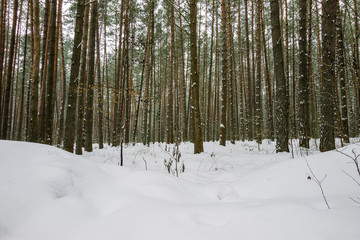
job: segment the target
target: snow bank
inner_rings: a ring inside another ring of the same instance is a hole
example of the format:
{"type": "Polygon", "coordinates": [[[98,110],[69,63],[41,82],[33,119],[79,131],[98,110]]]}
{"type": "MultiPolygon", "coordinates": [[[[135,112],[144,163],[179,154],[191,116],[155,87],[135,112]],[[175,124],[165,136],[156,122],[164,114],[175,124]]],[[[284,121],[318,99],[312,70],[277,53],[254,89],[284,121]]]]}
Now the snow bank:
{"type": "MultiPolygon", "coordinates": [[[[186,143],[181,145],[180,149],[186,170],[177,178],[164,169],[164,159],[168,159],[173,148],[157,143],[146,148],[141,144],[124,148],[125,167],[118,167],[119,149],[110,147],[80,156],[73,155],[56,148],[44,145],[18,142],[0,141],[0,239],[87,239],[160,239],[192,239],[197,240],[228,239],[325,240],[337,239],[358,240],[360,236],[360,205],[348,198],[360,198],[360,188],[345,172],[356,179],[360,179],[351,160],[335,151],[321,154],[313,151],[307,159],[315,175],[320,179],[327,176],[323,183],[323,188],[332,210],[327,209],[319,188],[314,181],[307,179],[310,173],[304,158],[290,159],[290,154],[274,154],[274,143],[264,143],[259,153],[256,144],[248,142],[222,147],[215,143],[205,143],[205,153],[192,155],[193,145],[186,143]],[[147,162],[148,171],[144,170],[147,162]]],[[[350,145],[344,150],[349,154],[353,148],[360,153],[360,146],[350,145]]]]}

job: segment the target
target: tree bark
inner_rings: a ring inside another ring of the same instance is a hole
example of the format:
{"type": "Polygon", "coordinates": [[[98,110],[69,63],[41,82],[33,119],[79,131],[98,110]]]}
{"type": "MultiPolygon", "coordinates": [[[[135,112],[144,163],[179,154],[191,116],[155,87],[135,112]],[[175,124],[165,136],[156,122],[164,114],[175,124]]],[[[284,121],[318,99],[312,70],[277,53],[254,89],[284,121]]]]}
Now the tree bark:
{"type": "Polygon", "coordinates": [[[8,128],[8,124],[10,120],[11,123],[11,118],[9,119],[10,99],[10,92],[13,79],[12,76],[13,66],[15,47],[15,43],[17,24],[18,4],[18,0],[14,0],[13,16],[12,23],[11,37],[9,49],[9,55],[7,72],[6,79],[6,86],[4,96],[4,106],[2,128],[2,134],[1,138],[3,139],[7,139],[8,128]]]}
{"type": "Polygon", "coordinates": [[[74,125],[75,120],[77,92],[79,72],[80,66],[80,61],[82,45],[83,26],[85,5],[85,0],[77,0],[77,10],[74,34],[74,42],[72,54],[71,65],[71,69],[69,83],[68,101],[67,108],[66,120],[65,125],[65,135],[64,144],[64,148],[66,151],[73,152],[74,146],[75,136],[74,131],[75,133],[75,123],[74,125]]]}
{"type": "Polygon", "coordinates": [[[95,72],[95,51],[97,18],[97,0],[92,2],[91,16],[90,19],[89,48],[88,56],[89,60],[88,67],[87,91],[86,102],[85,125],[84,123],[85,137],[85,151],[92,152],[93,125],[93,117],[94,111],[93,112],[94,101],[94,94],[95,72]]]}
{"type": "Polygon", "coordinates": [[[309,148],[310,130],[310,126],[309,119],[310,121],[309,112],[309,79],[308,75],[307,38],[307,32],[306,34],[307,26],[307,2],[308,1],[304,0],[299,2],[299,17],[300,15],[299,24],[299,53],[300,51],[299,58],[299,116],[298,114],[299,122],[300,147],[309,148]]]}
{"type": "Polygon", "coordinates": [[[276,82],[276,116],[277,114],[276,123],[276,136],[277,140],[276,145],[276,152],[289,152],[288,143],[288,128],[289,106],[289,102],[287,90],[286,85],[286,79],[284,69],[284,65],[283,50],[281,34],[279,14],[279,4],[278,0],[271,0],[270,4],[271,10],[271,16],[272,38],[273,47],[274,63],[276,82]]]}
{"type": "Polygon", "coordinates": [[[203,144],[202,129],[202,125],[200,117],[199,92],[199,77],[198,73],[197,52],[197,32],[196,34],[197,28],[197,0],[191,0],[190,5],[190,43],[191,63],[191,67],[190,71],[191,71],[190,77],[192,86],[191,85],[192,100],[191,102],[192,106],[191,108],[193,112],[194,121],[193,131],[194,153],[197,154],[203,152],[203,144]]]}
{"type": "Polygon", "coordinates": [[[55,61],[57,64],[57,59],[55,59],[56,24],[56,20],[57,16],[56,12],[57,6],[57,0],[52,0],[51,3],[50,26],[50,30],[49,35],[50,33],[49,52],[48,61],[49,61],[47,70],[46,99],[46,103],[45,126],[45,133],[46,137],[45,142],[51,145],[52,143],[53,127],[54,112],[55,102],[53,98],[54,84],[56,87],[56,80],[54,73],[55,65],[55,61]]]}
{"type": "Polygon", "coordinates": [[[226,145],[227,121],[227,108],[228,92],[227,94],[228,86],[228,77],[227,79],[228,73],[228,59],[227,38],[227,26],[226,5],[226,0],[222,0],[221,2],[222,20],[222,38],[223,36],[222,45],[222,81],[221,102],[221,114],[220,135],[220,145],[224,146],[226,145]]]}
{"type": "MultiPolygon", "coordinates": [[[[87,68],[87,64],[88,60],[87,56],[88,48],[88,41],[89,21],[89,17],[90,5],[88,4],[85,6],[85,10],[83,29],[81,60],[80,73],[79,72],[78,92],[77,110],[76,129],[76,148],[75,152],[78,156],[82,154],[82,149],[84,145],[84,119],[86,100],[85,102],[86,94],[86,84],[88,75],[86,70],[87,68]]],[[[85,0],[87,4],[89,0],[85,0]]]]}
{"type": "Polygon", "coordinates": [[[336,28],[337,0],[328,0],[322,3],[322,49],[323,71],[322,80],[320,90],[320,98],[322,123],[321,125],[320,148],[322,152],[331,150],[335,148],[334,117],[334,111],[335,107],[334,103],[335,87],[335,50],[336,28]]]}

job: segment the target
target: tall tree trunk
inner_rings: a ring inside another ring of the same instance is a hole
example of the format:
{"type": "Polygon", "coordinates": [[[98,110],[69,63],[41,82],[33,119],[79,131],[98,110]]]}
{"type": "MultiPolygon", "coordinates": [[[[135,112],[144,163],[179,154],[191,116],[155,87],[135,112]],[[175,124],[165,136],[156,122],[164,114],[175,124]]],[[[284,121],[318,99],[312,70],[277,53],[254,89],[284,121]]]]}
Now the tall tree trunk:
{"type": "Polygon", "coordinates": [[[2,134],[1,139],[6,139],[7,138],[8,126],[9,121],[11,122],[11,117],[10,120],[9,120],[10,98],[10,92],[13,79],[12,78],[13,65],[15,48],[15,42],[16,34],[18,7],[18,0],[14,0],[13,16],[10,45],[9,48],[9,56],[6,81],[6,86],[4,96],[4,106],[2,128],[2,134]]]}
{"type": "Polygon", "coordinates": [[[240,136],[242,141],[244,141],[246,136],[246,123],[245,125],[246,117],[246,97],[244,93],[245,88],[246,86],[244,72],[244,68],[243,45],[242,32],[241,27],[242,29],[241,22],[241,0],[239,0],[238,9],[238,52],[239,62],[238,66],[239,78],[239,85],[240,89],[239,96],[240,105],[239,110],[240,118],[239,122],[240,126],[240,136]]]}
{"type": "Polygon", "coordinates": [[[75,137],[75,123],[74,125],[75,120],[77,92],[79,72],[80,66],[80,62],[82,42],[84,14],[85,6],[85,0],[77,0],[77,10],[75,26],[74,35],[74,42],[72,54],[71,64],[71,68],[69,84],[68,100],[67,109],[65,128],[65,135],[64,144],[64,148],[66,151],[73,152],[75,137]]]}
{"type": "Polygon", "coordinates": [[[230,140],[232,144],[235,144],[235,133],[236,125],[235,112],[236,112],[235,105],[236,107],[235,100],[235,84],[236,80],[234,68],[234,57],[233,40],[233,36],[232,27],[230,23],[231,19],[231,10],[230,1],[228,0],[227,3],[227,27],[228,59],[228,78],[229,76],[227,90],[228,94],[229,116],[229,126],[228,135],[230,140]]]}
{"type": "Polygon", "coordinates": [[[23,134],[24,112],[25,92],[25,86],[26,70],[27,50],[28,32],[28,23],[29,19],[30,7],[31,7],[30,2],[28,2],[28,6],[27,13],[25,28],[26,28],[25,33],[24,51],[23,58],[23,68],[21,85],[20,102],[20,107],[19,124],[17,133],[16,140],[21,141],[23,138],[23,134]]]}
{"type": "MultiPolygon", "coordinates": [[[[203,146],[202,127],[200,111],[199,98],[199,76],[197,66],[198,65],[197,60],[197,32],[196,34],[197,28],[197,0],[190,0],[190,41],[191,63],[191,72],[190,76],[191,80],[191,87],[192,99],[191,103],[192,107],[191,107],[193,114],[194,119],[193,124],[194,124],[193,128],[194,132],[193,140],[194,144],[194,152],[195,154],[203,152],[203,146]]],[[[223,1],[225,5],[225,0],[223,0],[223,1]]]]}
{"type": "Polygon", "coordinates": [[[337,31],[337,73],[338,79],[340,83],[340,93],[341,115],[341,119],[342,133],[341,135],[345,143],[349,143],[349,129],[348,114],[347,93],[346,88],[347,90],[348,81],[346,77],[345,54],[344,37],[342,23],[341,12],[338,4],[338,10],[337,27],[336,25],[337,31]]]}
{"type": "Polygon", "coordinates": [[[86,106],[85,120],[86,119],[84,126],[85,134],[85,151],[92,152],[92,148],[93,126],[93,119],[94,93],[95,71],[95,51],[97,19],[97,0],[92,2],[91,17],[90,22],[89,45],[89,51],[88,58],[89,56],[88,75],[87,87],[86,106]]]}
{"type": "Polygon", "coordinates": [[[145,53],[146,58],[145,59],[145,86],[143,104],[143,109],[142,130],[142,141],[145,146],[147,139],[148,117],[149,92],[150,85],[150,81],[151,67],[150,61],[151,51],[150,53],[151,47],[151,33],[152,11],[152,1],[150,0],[149,3],[149,13],[148,22],[147,35],[145,53]]]}
{"type": "Polygon", "coordinates": [[[264,50],[265,70],[265,79],[266,99],[266,105],[268,116],[267,120],[268,138],[270,138],[273,142],[274,138],[274,126],[273,105],[273,100],[271,76],[270,75],[268,59],[267,46],[265,35],[265,15],[264,4],[262,3],[262,33],[262,37],[264,50]]]}
{"type": "MultiPolygon", "coordinates": [[[[167,144],[174,143],[174,121],[173,116],[174,112],[173,99],[174,86],[173,88],[174,80],[174,71],[175,49],[175,23],[174,10],[174,6],[172,3],[171,8],[171,34],[170,57],[169,66],[170,64],[169,71],[168,86],[167,93],[168,97],[167,110],[167,144]]],[[[191,2],[190,4],[190,10],[191,8],[191,2]]]]}
{"type": "MultiPolygon", "coordinates": [[[[354,12],[355,20],[354,18],[355,25],[355,29],[354,48],[354,54],[353,52],[354,58],[353,56],[354,67],[356,75],[358,87],[357,93],[358,101],[358,107],[357,111],[360,112],[360,69],[359,42],[360,35],[359,28],[359,14],[357,8],[357,0],[354,0],[354,9],[353,9],[355,13],[354,12]]],[[[358,114],[357,118],[358,116],[358,129],[360,126],[360,118],[358,114]]]]}
{"type": "Polygon", "coordinates": [[[42,63],[40,72],[41,78],[40,77],[41,85],[40,100],[38,120],[39,124],[39,126],[44,126],[45,128],[45,129],[38,128],[39,132],[39,134],[38,132],[40,142],[45,143],[46,141],[46,127],[46,110],[47,88],[47,73],[49,61],[48,60],[49,56],[50,38],[50,32],[49,17],[51,9],[50,8],[50,0],[46,0],[45,13],[44,19],[43,40],[42,63]],[[49,4],[49,6],[46,5],[49,4]]]}
{"type": "Polygon", "coordinates": [[[312,21],[312,14],[313,0],[309,0],[308,9],[311,11],[308,11],[308,27],[307,25],[308,31],[308,44],[307,48],[308,66],[309,88],[309,127],[310,133],[309,131],[309,136],[315,138],[315,128],[316,110],[317,106],[316,101],[316,88],[314,80],[313,71],[313,60],[312,56],[313,52],[312,46],[312,32],[313,28],[312,21]]]}
{"type": "Polygon", "coordinates": [[[256,69],[255,92],[255,116],[256,140],[258,144],[261,144],[262,138],[262,105],[261,101],[262,83],[262,74],[261,65],[262,61],[261,54],[262,56],[261,49],[261,16],[262,0],[257,0],[256,5],[256,69]]]}
{"type": "Polygon", "coordinates": [[[307,28],[307,2],[308,1],[304,0],[299,2],[299,17],[300,15],[299,24],[299,60],[299,113],[298,117],[299,119],[299,125],[300,145],[305,148],[309,148],[310,131],[309,114],[309,83],[308,70],[307,34],[306,32],[307,28]]]}
{"type": "Polygon", "coordinates": [[[97,78],[98,103],[98,106],[97,104],[98,110],[99,120],[97,129],[98,131],[98,137],[99,149],[103,149],[104,147],[104,141],[103,122],[104,115],[103,113],[104,109],[103,108],[103,94],[104,96],[103,89],[103,81],[101,77],[101,67],[100,58],[101,60],[100,51],[100,41],[99,24],[97,20],[96,25],[96,54],[97,78]]]}
{"type": "Polygon", "coordinates": [[[56,20],[57,16],[56,12],[57,6],[57,0],[52,0],[51,3],[50,27],[50,34],[49,50],[47,76],[47,81],[46,88],[47,86],[46,103],[45,126],[45,132],[46,137],[45,142],[51,145],[52,143],[53,123],[55,102],[53,98],[54,84],[56,87],[56,80],[54,75],[55,63],[55,58],[56,24],[56,20]]]}
{"type": "Polygon", "coordinates": [[[42,52],[41,61],[41,70],[40,72],[41,76],[40,80],[41,82],[46,79],[46,75],[47,65],[46,67],[47,61],[47,57],[48,59],[46,48],[48,47],[49,41],[48,37],[49,23],[49,16],[51,4],[51,0],[45,0],[44,12],[43,23],[42,45],[42,49],[41,54],[42,52]]]}
{"type": "Polygon", "coordinates": [[[215,10],[216,6],[215,4],[215,0],[213,0],[212,3],[212,18],[211,25],[210,54],[210,58],[208,78],[208,87],[207,106],[207,120],[206,118],[207,123],[206,136],[206,141],[210,141],[211,139],[212,133],[211,135],[212,129],[211,120],[213,116],[211,116],[211,110],[213,106],[211,105],[213,105],[211,101],[212,88],[212,80],[213,66],[213,62],[214,34],[215,10]]]}
{"type": "Polygon", "coordinates": [[[225,146],[226,144],[227,111],[228,93],[227,94],[228,86],[227,88],[228,82],[228,59],[227,38],[227,26],[226,5],[226,0],[222,0],[221,2],[222,18],[222,38],[223,36],[222,45],[222,82],[221,103],[221,114],[220,135],[220,145],[225,146]]]}
{"type": "MultiPolygon", "coordinates": [[[[182,134],[183,132],[182,139],[185,141],[189,140],[188,139],[188,134],[187,136],[188,130],[188,117],[186,101],[186,88],[185,67],[185,63],[184,42],[183,38],[182,19],[182,14],[179,14],[180,28],[179,30],[180,34],[180,40],[181,56],[180,77],[180,96],[181,100],[180,101],[180,105],[181,117],[182,117],[181,121],[183,128],[182,134]]],[[[180,0],[179,1],[179,6],[180,4],[180,0]]]]}
{"type": "Polygon", "coordinates": [[[213,131],[213,141],[218,140],[219,138],[219,119],[220,113],[219,86],[219,43],[218,14],[218,1],[216,1],[216,13],[215,24],[216,28],[215,33],[216,33],[215,40],[216,38],[215,45],[215,62],[214,83],[214,93],[215,91],[214,101],[215,107],[214,105],[214,110],[213,131]]]}
{"type": "Polygon", "coordinates": [[[245,26],[246,46],[246,62],[247,70],[246,68],[247,76],[248,89],[247,96],[248,96],[247,103],[247,128],[248,140],[252,140],[253,138],[253,117],[254,115],[252,101],[252,78],[250,64],[250,44],[249,39],[248,8],[248,0],[245,0],[245,26]]]}
{"type": "Polygon", "coordinates": [[[127,86],[127,100],[126,107],[125,132],[124,141],[126,145],[130,142],[130,138],[131,112],[131,108],[132,98],[131,96],[134,91],[133,82],[133,76],[134,62],[133,64],[134,56],[135,34],[135,29],[133,25],[132,27],[131,46],[131,58],[129,63],[127,64],[130,64],[130,69],[127,86]]]}
{"type": "MultiPolygon", "coordinates": [[[[82,152],[82,148],[84,145],[83,139],[84,141],[84,121],[85,107],[86,101],[85,103],[86,93],[86,84],[88,75],[86,70],[88,58],[87,59],[88,45],[89,18],[90,6],[88,3],[85,7],[85,11],[83,29],[82,47],[81,58],[81,62],[79,78],[78,89],[78,100],[76,126],[76,149],[75,153],[81,156],[82,152]]],[[[87,4],[89,0],[85,0],[87,4]]]]}
{"type": "Polygon", "coordinates": [[[38,142],[38,124],[37,120],[38,110],[38,102],[39,94],[38,96],[39,80],[39,75],[40,53],[40,38],[39,15],[39,0],[32,0],[31,4],[32,14],[32,32],[32,45],[31,50],[32,56],[31,77],[30,104],[30,114],[28,128],[28,135],[27,139],[32,142],[38,142]]]}
{"type": "Polygon", "coordinates": [[[283,50],[280,25],[279,12],[279,4],[278,0],[271,0],[270,4],[271,10],[271,16],[272,38],[273,47],[274,63],[276,82],[276,116],[277,114],[276,123],[276,136],[277,140],[276,145],[276,152],[289,152],[288,143],[288,129],[289,125],[288,121],[289,113],[289,102],[287,90],[286,85],[286,79],[284,69],[284,65],[283,50]]]}
{"type": "Polygon", "coordinates": [[[63,39],[62,26],[62,22],[60,22],[60,32],[61,34],[60,39],[61,55],[62,75],[62,92],[61,101],[60,120],[59,127],[58,140],[58,144],[60,144],[62,143],[64,138],[65,118],[65,112],[66,104],[65,106],[66,98],[66,91],[67,93],[66,86],[66,68],[65,63],[64,48],[63,39]]]}
{"type": "MultiPolygon", "coordinates": [[[[6,16],[7,10],[6,12],[7,4],[7,0],[3,0],[1,1],[0,18],[0,113],[2,113],[2,105],[3,94],[2,90],[3,80],[3,75],[2,73],[4,69],[5,47],[6,24],[6,16]]],[[[0,134],[1,136],[2,121],[2,117],[0,117],[0,134]]]]}
{"type": "Polygon", "coordinates": [[[334,118],[334,106],[335,84],[335,48],[336,30],[337,0],[330,0],[323,2],[322,7],[323,14],[322,15],[322,49],[323,71],[321,86],[320,96],[321,112],[322,118],[320,142],[320,150],[322,152],[331,150],[335,148],[334,118]]]}
{"type": "MultiPolygon", "coordinates": [[[[59,102],[57,102],[57,86],[56,82],[58,81],[59,63],[58,65],[59,59],[58,61],[59,55],[59,48],[60,34],[62,26],[61,22],[62,16],[62,5],[63,1],[59,0],[58,2],[58,6],[56,24],[55,45],[54,70],[54,75],[55,83],[53,87],[53,100],[55,103],[59,103],[60,107],[60,109],[58,119],[63,124],[63,120],[60,120],[63,116],[63,105],[63,91],[62,94],[58,94],[59,96],[59,102]]],[[[56,133],[58,134],[57,138],[57,143],[58,145],[61,141],[62,136],[60,134],[59,136],[60,130],[56,133]]],[[[66,84],[65,87],[62,84],[62,88],[65,88],[65,95],[66,93],[66,84]]],[[[59,85],[64,82],[62,81],[61,80],[59,85]]],[[[57,125],[56,123],[55,129],[59,129],[56,127],[57,125]]]]}

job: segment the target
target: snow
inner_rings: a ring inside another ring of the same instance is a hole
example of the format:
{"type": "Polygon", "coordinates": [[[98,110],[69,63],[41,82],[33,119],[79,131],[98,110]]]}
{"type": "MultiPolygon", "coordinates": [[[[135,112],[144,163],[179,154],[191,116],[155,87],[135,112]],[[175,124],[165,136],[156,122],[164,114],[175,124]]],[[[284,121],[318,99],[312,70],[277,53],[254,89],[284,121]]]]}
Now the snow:
{"type": "MultiPolygon", "coordinates": [[[[118,166],[120,149],[108,146],[101,150],[95,145],[93,153],[87,153],[83,156],[77,156],[51,146],[22,142],[0,141],[0,240],[35,239],[137,239],[183,239],[205,240],[226,239],[326,240],[337,239],[358,240],[360,235],[360,205],[350,199],[360,197],[360,188],[344,171],[359,181],[360,178],[351,159],[335,151],[322,153],[312,149],[306,158],[317,178],[321,179],[326,175],[322,185],[331,209],[327,209],[319,188],[314,181],[307,179],[310,172],[298,148],[295,160],[290,153],[275,154],[275,143],[264,140],[259,149],[256,142],[238,142],[234,145],[229,143],[224,147],[212,142],[204,144],[205,153],[193,155],[193,144],[185,143],[180,145],[181,158],[179,162],[185,164],[185,172],[179,174],[178,178],[166,171],[163,160],[170,160],[174,147],[163,144],[152,144],[148,147],[141,144],[131,145],[124,148],[125,167],[118,166]]],[[[352,144],[341,150],[349,154],[353,149],[360,154],[360,145],[352,144]]]]}

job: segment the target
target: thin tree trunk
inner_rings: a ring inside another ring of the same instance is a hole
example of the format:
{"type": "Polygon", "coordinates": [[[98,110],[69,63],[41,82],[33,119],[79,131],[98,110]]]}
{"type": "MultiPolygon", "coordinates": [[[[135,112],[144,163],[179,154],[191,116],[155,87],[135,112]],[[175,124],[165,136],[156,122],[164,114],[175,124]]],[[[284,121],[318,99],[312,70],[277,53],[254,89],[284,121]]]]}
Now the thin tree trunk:
{"type": "Polygon", "coordinates": [[[25,28],[26,28],[25,33],[24,51],[23,58],[23,65],[22,80],[21,84],[20,103],[19,124],[17,133],[16,140],[21,141],[23,138],[23,134],[24,112],[25,92],[25,84],[26,70],[27,50],[28,30],[29,15],[30,11],[30,6],[31,8],[30,2],[28,2],[28,6],[27,13],[25,28]]]}
{"type": "Polygon", "coordinates": [[[257,0],[256,5],[256,70],[255,91],[255,116],[256,140],[258,144],[261,144],[262,138],[262,105],[261,101],[262,83],[262,73],[261,66],[262,60],[261,55],[261,12],[262,2],[261,0],[257,0]]]}
{"type": "Polygon", "coordinates": [[[265,81],[266,97],[268,117],[267,121],[268,135],[269,139],[273,141],[274,139],[274,124],[273,107],[273,103],[272,86],[268,60],[267,45],[265,37],[265,15],[264,6],[262,2],[262,31],[262,37],[264,50],[265,70],[265,81]]]}
{"type": "Polygon", "coordinates": [[[145,146],[147,141],[148,116],[149,94],[150,82],[151,66],[150,62],[151,50],[151,33],[152,11],[152,1],[150,0],[149,3],[149,13],[148,22],[147,35],[145,53],[146,58],[145,59],[145,86],[143,104],[143,109],[142,130],[142,141],[145,146]]]}
{"type": "MultiPolygon", "coordinates": [[[[169,66],[170,64],[169,71],[168,87],[167,92],[168,97],[167,110],[167,144],[174,143],[174,125],[173,114],[174,110],[173,103],[173,93],[174,75],[175,43],[175,24],[174,9],[174,5],[171,5],[171,34],[170,57],[169,66]]],[[[192,7],[190,2],[190,9],[192,7]]]]}
{"type": "Polygon", "coordinates": [[[9,56],[6,81],[6,86],[4,96],[4,106],[2,128],[2,134],[1,138],[6,140],[7,136],[8,128],[8,123],[11,122],[11,117],[9,121],[10,96],[10,92],[13,79],[12,78],[13,64],[14,58],[15,46],[16,30],[17,24],[18,4],[18,0],[14,0],[13,16],[10,45],[9,48],[9,56]]]}
{"type": "Polygon", "coordinates": [[[98,130],[98,139],[99,149],[103,149],[104,147],[104,142],[103,121],[104,116],[103,112],[104,110],[103,107],[103,80],[101,77],[101,68],[100,57],[101,59],[100,52],[100,41],[99,24],[97,20],[96,25],[96,53],[97,57],[96,61],[97,71],[97,81],[98,101],[98,106],[97,104],[99,119],[97,128],[98,130]]]}
{"type": "Polygon", "coordinates": [[[97,0],[94,0],[92,3],[91,15],[90,20],[89,46],[89,50],[88,57],[89,57],[87,86],[86,109],[85,118],[86,120],[84,124],[85,138],[85,151],[92,152],[93,125],[93,117],[94,113],[93,109],[94,103],[94,94],[95,72],[95,46],[96,42],[97,12],[97,0]]]}
{"type": "Polygon", "coordinates": [[[211,135],[212,129],[211,120],[213,116],[211,116],[211,110],[213,106],[211,105],[213,105],[211,101],[212,85],[213,60],[214,36],[214,30],[215,8],[216,8],[215,4],[215,0],[213,0],[212,3],[212,20],[211,25],[210,54],[210,60],[209,67],[208,82],[207,111],[207,120],[206,118],[207,123],[206,136],[206,141],[210,141],[211,139],[212,133],[211,135]]]}
{"type": "MultiPolygon", "coordinates": [[[[194,134],[193,138],[194,144],[194,152],[195,154],[203,152],[203,144],[202,129],[199,100],[199,76],[197,66],[198,66],[197,59],[197,43],[196,39],[197,35],[196,31],[197,27],[196,28],[197,22],[197,0],[191,0],[190,5],[190,41],[191,63],[191,76],[190,74],[191,82],[191,86],[192,100],[191,102],[192,106],[191,108],[193,113],[194,121],[194,127],[193,125],[194,134]]],[[[225,0],[223,0],[223,1],[225,5],[225,0]]]]}
{"type": "Polygon", "coordinates": [[[60,22],[60,30],[61,34],[60,39],[61,51],[61,55],[62,75],[62,90],[61,103],[60,118],[59,129],[58,140],[58,144],[60,144],[63,142],[64,136],[64,131],[65,125],[64,127],[65,119],[65,112],[66,104],[65,106],[66,98],[66,91],[67,93],[66,86],[66,68],[65,63],[64,48],[63,39],[62,26],[62,22],[60,22]]]}
{"type": "Polygon", "coordinates": [[[220,145],[225,146],[226,144],[227,111],[228,93],[227,94],[228,86],[227,88],[228,82],[228,64],[227,33],[227,27],[226,6],[226,0],[222,0],[221,2],[222,18],[222,38],[223,36],[222,45],[222,82],[221,103],[221,114],[220,135],[220,145]]]}
{"type": "MultiPolygon", "coordinates": [[[[2,107],[3,91],[2,93],[3,78],[4,62],[5,44],[6,24],[6,16],[7,10],[6,12],[7,6],[7,0],[3,0],[1,1],[0,24],[0,113],[2,113],[2,107]]],[[[0,134],[1,136],[2,120],[2,115],[0,118],[0,134]]]]}

